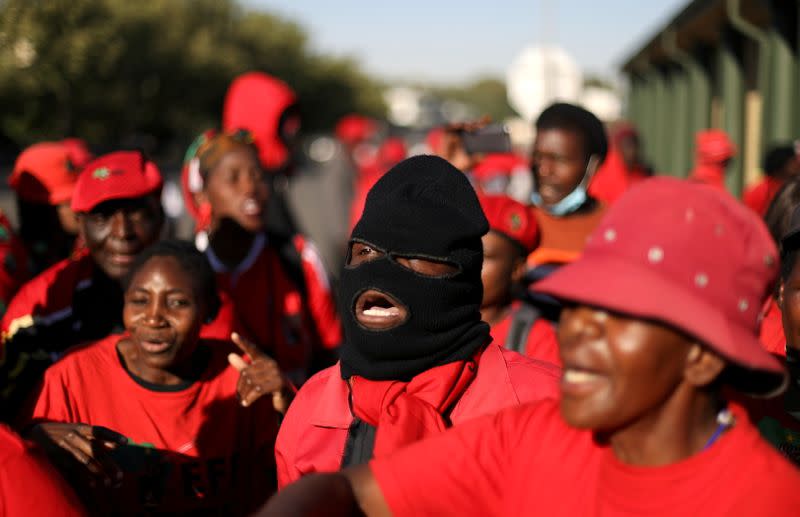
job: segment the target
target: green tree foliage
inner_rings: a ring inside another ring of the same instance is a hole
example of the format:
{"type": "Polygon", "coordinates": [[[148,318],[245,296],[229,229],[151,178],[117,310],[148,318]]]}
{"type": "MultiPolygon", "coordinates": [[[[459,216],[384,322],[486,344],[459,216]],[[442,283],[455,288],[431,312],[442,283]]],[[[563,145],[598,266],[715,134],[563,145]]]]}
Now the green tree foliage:
{"type": "Polygon", "coordinates": [[[450,99],[462,102],[472,107],[479,116],[488,115],[495,121],[500,121],[506,118],[515,116],[515,113],[509,105],[507,99],[505,83],[498,79],[486,77],[476,80],[461,87],[448,87],[431,89],[437,96],[443,99],[450,99]]]}
{"type": "Polygon", "coordinates": [[[227,86],[236,75],[251,70],[262,70],[284,80],[299,93],[305,126],[313,130],[331,126],[340,115],[353,111],[380,116],[384,109],[378,87],[351,60],[320,55],[310,51],[306,33],[299,25],[266,13],[247,12],[231,0],[1,0],[0,11],[0,132],[21,145],[48,138],[75,135],[102,146],[137,144],[155,151],[176,140],[182,145],[202,129],[219,125],[222,102],[227,86]]]}

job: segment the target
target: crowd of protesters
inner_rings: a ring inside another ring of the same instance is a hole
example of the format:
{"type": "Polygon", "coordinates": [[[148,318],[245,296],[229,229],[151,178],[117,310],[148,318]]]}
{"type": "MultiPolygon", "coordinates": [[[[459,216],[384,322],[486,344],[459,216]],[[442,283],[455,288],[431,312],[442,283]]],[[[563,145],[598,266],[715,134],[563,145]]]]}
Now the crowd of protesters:
{"type": "Polygon", "coordinates": [[[34,144],[20,153],[8,181],[16,197],[18,228],[0,212],[0,515],[345,515],[800,516],[800,166],[800,145],[778,142],[764,154],[762,182],[750,186],[740,201],[725,190],[726,167],[737,154],[737,144],[717,128],[697,133],[693,171],[666,171],[688,179],[656,175],[645,161],[636,127],[623,121],[609,126],[581,106],[552,103],[537,117],[527,156],[508,149],[475,150],[473,142],[491,126],[479,121],[430,128],[426,152],[410,156],[411,143],[383,130],[384,123],[354,114],[343,118],[334,131],[347,184],[306,180],[301,203],[294,188],[304,177],[296,158],[301,124],[298,98],[287,83],[259,71],[235,78],[224,100],[221,123],[188,142],[180,180],[185,208],[194,221],[194,240],[167,238],[160,167],[141,151],[123,149],[93,157],[90,144],[73,138],[34,144]],[[311,205],[321,205],[330,220],[308,224],[311,205]]]}

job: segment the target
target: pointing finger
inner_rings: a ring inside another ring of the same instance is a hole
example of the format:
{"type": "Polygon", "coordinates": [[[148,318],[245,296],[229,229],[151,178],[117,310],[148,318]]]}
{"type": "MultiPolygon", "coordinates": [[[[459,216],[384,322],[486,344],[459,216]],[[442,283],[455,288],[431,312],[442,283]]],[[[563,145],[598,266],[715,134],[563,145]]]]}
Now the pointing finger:
{"type": "Polygon", "coordinates": [[[249,356],[253,360],[267,355],[256,345],[236,332],[231,333],[231,339],[237,347],[249,356]]]}
{"type": "Polygon", "coordinates": [[[250,365],[240,356],[234,353],[231,353],[227,356],[229,364],[235,368],[239,373],[250,365]]]}

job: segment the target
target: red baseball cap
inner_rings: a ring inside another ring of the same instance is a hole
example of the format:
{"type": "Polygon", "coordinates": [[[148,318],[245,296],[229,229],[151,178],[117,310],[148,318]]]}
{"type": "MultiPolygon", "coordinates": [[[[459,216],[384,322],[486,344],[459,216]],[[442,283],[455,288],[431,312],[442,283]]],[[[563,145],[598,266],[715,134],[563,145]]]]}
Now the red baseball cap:
{"type": "Polygon", "coordinates": [[[162,177],[156,165],[151,161],[147,160],[140,151],[117,151],[102,156],[89,163],[80,174],[76,184],[71,205],[72,210],[76,212],[88,212],[101,203],[108,200],[137,198],[159,192],[162,186],[162,177]]]}
{"type": "Polygon", "coordinates": [[[507,177],[520,170],[530,175],[530,171],[527,162],[522,158],[512,153],[491,153],[486,155],[483,159],[472,168],[472,174],[476,179],[483,180],[487,180],[497,176],[503,176],[507,177]]]}
{"type": "Polygon", "coordinates": [[[781,392],[789,381],[786,372],[778,361],[761,347],[758,337],[759,313],[777,275],[778,269],[777,250],[765,226],[757,216],[726,193],[707,186],[670,178],[652,178],[635,185],[614,204],[592,234],[581,257],[535,285],[535,290],[566,300],[596,306],[636,317],[655,320],[679,329],[696,338],[728,360],[732,364],[730,382],[742,392],[769,396],[781,392]]]}
{"type": "Polygon", "coordinates": [[[377,124],[371,118],[356,114],[349,114],[341,118],[337,123],[335,127],[335,134],[338,139],[348,145],[355,145],[372,137],[378,130],[377,124]]]}
{"type": "Polygon", "coordinates": [[[78,152],[74,139],[57,142],[43,142],[32,145],[23,151],[18,157],[8,181],[11,187],[21,199],[29,202],[56,205],[68,201],[72,195],[80,171],[86,164],[90,156],[84,144],[82,151],[78,152]]]}
{"type": "Polygon", "coordinates": [[[490,226],[490,230],[498,232],[519,244],[529,254],[538,244],[540,236],[536,220],[531,210],[515,200],[505,195],[478,195],[479,201],[490,226]]]}
{"type": "Polygon", "coordinates": [[[698,160],[702,162],[721,162],[730,159],[736,155],[737,150],[735,145],[724,131],[716,129],[699,131],[696,135],[696,152],[698,160]]]}

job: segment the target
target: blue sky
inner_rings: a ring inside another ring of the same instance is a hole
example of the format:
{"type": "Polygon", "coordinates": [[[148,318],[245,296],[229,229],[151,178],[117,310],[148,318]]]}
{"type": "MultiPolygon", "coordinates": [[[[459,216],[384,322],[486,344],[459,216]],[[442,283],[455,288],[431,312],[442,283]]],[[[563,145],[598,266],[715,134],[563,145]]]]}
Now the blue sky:
{"type": "Polygon", "coordinates": [[[503,77],[509,64],[522,48],[529,44],[554,43],[566,49],[587,72],[613,77],[621,61],[687,4],[689,0],[526,0],[460,0],[242,0],[245,6],[278,13],[298,22],[308,30],[314,49],[356,57],[368,72],[387,79],[407,79],[447,83],[465,80],[485,74],[503,77]]]}

